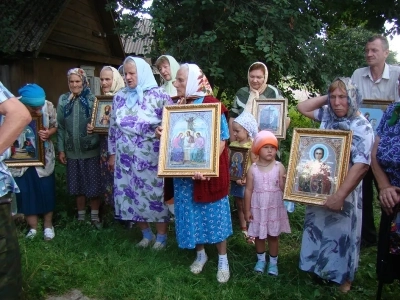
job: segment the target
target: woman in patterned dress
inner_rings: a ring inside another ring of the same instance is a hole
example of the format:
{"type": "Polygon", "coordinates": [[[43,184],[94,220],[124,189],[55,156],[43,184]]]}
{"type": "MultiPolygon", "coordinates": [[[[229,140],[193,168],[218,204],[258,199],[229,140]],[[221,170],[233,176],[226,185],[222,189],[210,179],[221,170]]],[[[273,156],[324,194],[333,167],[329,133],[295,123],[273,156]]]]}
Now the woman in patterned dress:
{"type": "Polygon", "coordinates": [[[346,292],[350,290],[358,265],[360,248],[362,207],[361,194],[362,179],[367,171],[371,160],[371,150],[374,138],[372,127],[358,109],[362,99],[359,91],[349,78],[338,78],[329,86],[328,95],[313,98],[299,103],[298,110],[304,115],[321,123],[320,128],[352,131],[353,135],[349,168],[345,179],[336,192],[326,198],[324,206],[307,206],[306,212],[300,257],[300,269],[310,272],[314,272],[320,278],[338,283],[342,292],[346,292]]]}
{"type": "MultiPolygon", "coordinates": [[[[226,143],[229,138],[229,132],[227,120],[228,110],[221,104],[221,138],[219,150],[220,154],[219,177],[206,178],[199,173],[194,174],[194,178],[174,178],[175,222],[177,241],[180,248],[192,249],[196,248],[197,256],[190,268],[191,272],[195,274],[200,273],[208,259],[203,244],[216,244],[219,256],[217,278],[218,282],[223,283],[228,281],[230,276],[229,266],[226,252],[227,244],[226,240],[232,233],[231,217],[228,197],[229,187],[228,153],[226,143]]],[[[174,85],[177,89],[177,93],[181,98],[178,103],[196,104],[207,103],[220,103],[216,98],[212,97],[212,90],[206,77],[198,66],[194,64],[183,64],[177,73],[174,85]]]]}
{"type": "Polygon", "coordinates": [[[162,88],[158,87],[149,64],[139,57],[127,57],[123,64],[126,86],[114,96],[108,140],[108,149],[110,156],[108,161],[110,169],[114,170],[114,190],[115,212],[117,219],[137,222],[143,234],[143,239],[136,245],[145,248],[154,243],[153,249],[160,250],[166,246],[167,226],[169,219],[167,206],[163,203],[163,180],[157,176],[157,172],[159,148],[159,141],[155,136],[155,130],[161,123],[162,112],[164,105],[173,104],[171,98],[162,88]],[[156,222],[157,236],[155,237],[149,226],[149,222],[156,222]]]}

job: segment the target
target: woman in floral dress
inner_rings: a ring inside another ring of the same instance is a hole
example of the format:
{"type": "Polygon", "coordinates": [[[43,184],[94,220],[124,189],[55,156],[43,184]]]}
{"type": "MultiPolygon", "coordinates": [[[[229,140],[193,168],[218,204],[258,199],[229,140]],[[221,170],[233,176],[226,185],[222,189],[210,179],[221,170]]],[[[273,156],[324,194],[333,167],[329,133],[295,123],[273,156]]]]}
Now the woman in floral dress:
{"type": "Polygon", "coordinates": [[[349,169],[343,183],[339,187],[337,191],[327,197],[324,206],[307,206],[306,212],[300,257],[300,269],[314,273],[321,278],[338,283],[342,292],[346,292],[350,290],[358,265],[360,248],[362,207],[361,190],[362,180],[369,167],[374,136],[371,125],[359,111],[359,106],[362,100],[359,91],[349,78],[338,78],[329,86],[328,95],[313,98],[299,103],[298,110],[304,115],[310,118],[321,122],[320,128],[350,131],[353,133],[349,169]]]}
{"type": "Polygon", "coordinates": [[[163,180],[157,176],[157,172],[159,149],[159,141],[155,136],[155,130],[161,123],[162,112],[164,105],[173,104],[171,98],[162,88],[158,87],[150,67],[143,59],[135,57],[127,57],[123,65],[126,83],[126,87],[120,90],[114,97],[110,124],[108,144],[109,158],[109,165],[111,169],[115,168],[114,175],[114,190],[115,214],[118,219],[137,222],[143,234],[143,239],[138,243],[138,247],[147,247],[154,243],[153,248],[157,250],[162,249],[166,246],[167,230],[167,225],[169,221],[167,206],[163,203],[163,180]],[[157,236],[155,237],[149,226],[148,222],[156,222],[157,236]]]}

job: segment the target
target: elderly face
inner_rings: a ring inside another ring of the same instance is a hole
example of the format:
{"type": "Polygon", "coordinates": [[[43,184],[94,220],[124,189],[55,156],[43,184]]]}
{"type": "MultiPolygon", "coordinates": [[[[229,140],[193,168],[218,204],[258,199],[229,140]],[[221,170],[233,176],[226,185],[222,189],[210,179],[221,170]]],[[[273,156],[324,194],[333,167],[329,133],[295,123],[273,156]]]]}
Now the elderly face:
{"type": "Polygon", "coordinates": [[[372,67],[373,66],[378,66],[383,65],[389,53],[389,49],[385,50],[383,48],[382,41],[379,39],[377,39],[372,42],[368,42],[366,45],[365,50],[365,56],[367,64],[372,67]]]}
{"type": "Polygon", "coordinates": [[[337,117],[342,117],[346,116],[349,108],[348,103],[347,96],[347,92],[339,88],[337,88],[332,92],[330,94],[330,100],[331,106],[333,110],[337,117]]]}
{"type": "Polygon", "coordinates": [[[124,64],[124,68],[126,84],[130,87],[128,88],[136,88],[138,81],[137,69],[135,65],[129,62],[128,62],[124,64]]]}
{"type": "Polygon", "coordinates": [[[249,74],[249,80],[251,88],[258,90],[262,85],[264,81],[264,73],[259,69],[255,69],[257,70],[252,70],[249,74]]]}
{"type": "Polygon", "coordinates": [[[170,67],[170,64],[166,61],[160,64],[159,63],[158,69],[163,78],[167,81],[173,80],[172,79],[170,67]]]}
{"type": "Polygon", "coordinates": [[[82,92],[83,88],[83,84],[82,80],[79,76],[75,74],[71,74],[69,77],[69,86],[70,90],[74,95],[78,95],[82,92]]]}
{"type": "Polygon", "coordinates": [[[110,92],[112,84],[113,78],[113,73],[112,71],[108,69],[105,69],[101,71],[100,75],[101,87],[102,91],[104,94],[110,92]]]}
{"type": "Polygon", "coordinates": [[[176,78],[173,84],[174,86],[177,90],[177,96],[184,97],[186,94],[186,89],[188,77],[188,70],[185,68],[183,67],[179,69],[176,75],[176,78]]]}

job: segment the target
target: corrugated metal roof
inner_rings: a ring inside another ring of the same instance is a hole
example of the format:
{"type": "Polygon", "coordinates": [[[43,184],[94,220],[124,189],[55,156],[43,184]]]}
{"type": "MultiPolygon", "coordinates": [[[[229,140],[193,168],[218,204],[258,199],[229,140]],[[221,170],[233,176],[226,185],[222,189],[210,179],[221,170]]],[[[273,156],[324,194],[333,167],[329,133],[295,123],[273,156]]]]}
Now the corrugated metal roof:
{"type": "Polygon", "coordinates": [[[121,37],[124,48],[125,53],[129,55],[141,56],[145,56],[145,55],[150,53],[151,49],[152,42],[151,19],[141,19],[135,26],[134,37],[130,36],[126,37],[123,36],[121,37]],[[148,37],[142,38],[145,34],[148,37]]]}
{"type": "Polygon", "coordinates": [[[69,0],[54,0],[50,1],[44,0],[32,0],[24,1],[8,0],[6,7],[0,11],[0,18],[14,16],[16,17],[11,24],[11,28],[15,33],[10,36],[5,46],[9,52],[34,52],[40,49],[42,43],[51,29],[54,22],[62,10],[64,6],[69,0]]]}

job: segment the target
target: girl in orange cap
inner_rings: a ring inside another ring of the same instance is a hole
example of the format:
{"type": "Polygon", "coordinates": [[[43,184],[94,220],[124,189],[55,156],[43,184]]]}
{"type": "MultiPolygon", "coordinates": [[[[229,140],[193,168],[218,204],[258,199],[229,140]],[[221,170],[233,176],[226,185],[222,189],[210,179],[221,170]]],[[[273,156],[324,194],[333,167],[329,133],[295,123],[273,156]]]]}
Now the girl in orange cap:
{"type": "Polygon", "coordinates": [[[257,162],[252,165],[247,174],[245,196],[245,220],[250,223],[248,231],[249,235],[255,237],[255,245],[258,261],[254,269],[256,272],[263,273],[266,266],[265,250],[266,252],[265,239],[267,239],[269,248],[269,257],[268,274],[278,276],[278,270],[277,264],[278,256],[278,239],[281,232],[291,233],[290,229],[287,212],[284,205],[283,198],[283,192],[285,184],[286,175],[286,171],[283,165],[275,159],[278,146],[278,142],[273,133],[266,131],[260,131],[256,136],[252,145],[252,152],[259,157],[257,162]]]}

